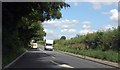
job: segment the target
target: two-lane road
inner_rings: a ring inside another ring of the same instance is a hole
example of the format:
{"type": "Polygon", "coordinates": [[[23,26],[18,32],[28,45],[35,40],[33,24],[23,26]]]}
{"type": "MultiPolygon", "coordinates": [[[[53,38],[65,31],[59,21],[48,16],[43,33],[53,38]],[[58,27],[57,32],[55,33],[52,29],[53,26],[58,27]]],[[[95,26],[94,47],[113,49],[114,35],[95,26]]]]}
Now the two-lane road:
{"type": "Polygon", "coordinates": [[[72,56],[62,53],[55,51],[44,51],[43,46],[39,46],[39,48],[37,49],[31,49],[26,52],[23,56],[7,68],[112,68],[112,67],[105,65],[94,62],[87,60],[72,56]]]}

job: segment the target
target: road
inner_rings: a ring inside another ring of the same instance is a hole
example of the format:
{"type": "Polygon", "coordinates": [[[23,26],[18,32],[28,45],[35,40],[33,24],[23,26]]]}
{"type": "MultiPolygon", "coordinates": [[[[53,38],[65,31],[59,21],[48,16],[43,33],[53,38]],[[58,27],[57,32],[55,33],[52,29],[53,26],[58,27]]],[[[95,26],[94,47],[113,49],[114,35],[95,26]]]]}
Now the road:
{"type": "Polygon", "coordinates": [[[87,60],[72,56],[62,53],[55,51],[45,51],[43,48],[43,46],[39,46],[39,48],[37,49],[31,49],[27,51],[24,55],[11,65],[7,68],[112,68],[112,67],[98,63],[87,60]]]}

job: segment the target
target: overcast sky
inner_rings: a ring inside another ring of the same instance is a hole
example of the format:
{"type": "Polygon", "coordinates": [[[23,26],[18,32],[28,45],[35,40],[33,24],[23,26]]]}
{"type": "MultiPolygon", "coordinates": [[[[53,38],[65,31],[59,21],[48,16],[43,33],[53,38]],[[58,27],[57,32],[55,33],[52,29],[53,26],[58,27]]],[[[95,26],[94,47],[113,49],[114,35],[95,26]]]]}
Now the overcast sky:
{"type": "Polygon", "coordinates": [[[118,25],[118,3],[116,2],[69,2],[69,3],[71,7],[64,9],[61,10],[62,14],[62,18],[59,20],[52,20],[46,21],[42,23],[44,28],[44,30],[47,34],[46,39],[60,39],[60,37],[64,35],[68,39],[69,39],[76,36],[76,34],[83,35],[87,34],[88,33],[92,33],[97,31],[98,30],[105,30],[112,27],[117,27],[118,25]]]}

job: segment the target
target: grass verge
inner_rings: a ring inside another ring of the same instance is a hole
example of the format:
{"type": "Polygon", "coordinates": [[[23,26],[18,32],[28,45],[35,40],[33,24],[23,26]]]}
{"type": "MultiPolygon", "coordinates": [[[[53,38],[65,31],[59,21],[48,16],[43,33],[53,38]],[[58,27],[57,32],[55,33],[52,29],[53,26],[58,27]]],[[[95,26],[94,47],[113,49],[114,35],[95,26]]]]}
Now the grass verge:
{"type": "Polygon", "coordinates": [[[62,47],[64,46],[60,47],[55,47],[56,51],[57,50],[73,53],[79,55],[87,56],[95,58],[109,61],[114,62],[118,62],[118,52],[113,51],[111,50],[102,52],[104,51],[97,49],[91,49],[85,50],[87,49],[82,49],[80,50],[79,48],[79,50],[68,47],[62,47]]]}

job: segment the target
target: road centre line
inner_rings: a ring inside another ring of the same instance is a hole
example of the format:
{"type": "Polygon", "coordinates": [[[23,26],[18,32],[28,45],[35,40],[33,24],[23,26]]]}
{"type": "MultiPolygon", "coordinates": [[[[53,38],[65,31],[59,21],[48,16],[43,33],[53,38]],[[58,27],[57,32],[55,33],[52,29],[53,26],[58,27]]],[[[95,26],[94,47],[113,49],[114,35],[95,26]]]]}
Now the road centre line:
{"type": "Polygon", "coordinates": [[[39,48],[39,50],[43,52],[43,53],[47,53],[46,52],[39,48]]]}
{"type": "Polygon", "coordinates": [[[54,59],[56,58],[54,56],[50,56],[54,59]]]}

